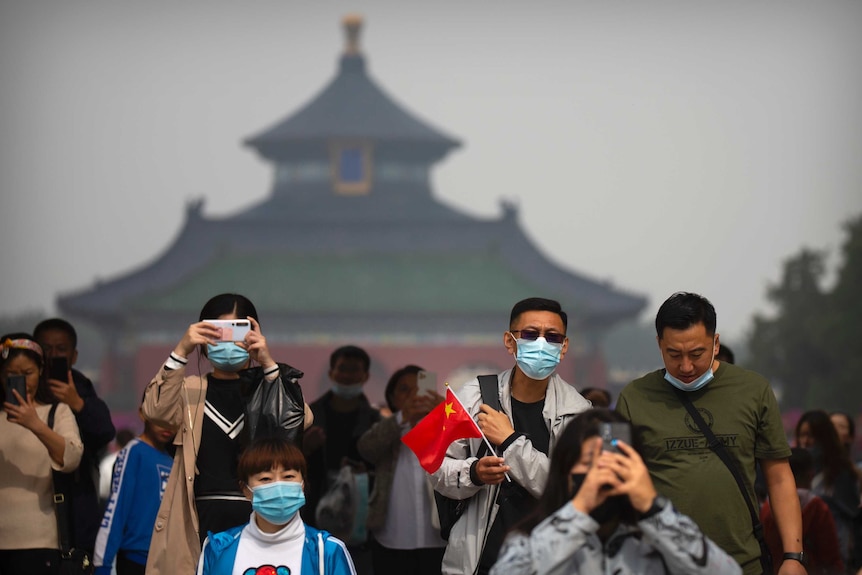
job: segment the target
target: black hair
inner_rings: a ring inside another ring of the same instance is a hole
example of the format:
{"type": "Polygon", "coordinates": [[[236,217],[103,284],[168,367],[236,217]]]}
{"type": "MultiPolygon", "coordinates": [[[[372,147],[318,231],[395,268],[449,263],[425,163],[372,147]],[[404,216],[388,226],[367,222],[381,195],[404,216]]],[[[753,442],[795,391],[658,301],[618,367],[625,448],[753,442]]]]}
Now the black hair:
{"type": "Polygon", "coordinates": [[[720,342],[718,352],[714,358],[730,364],[735,364],[735,356],[732,350],[726,345],[720,342]]]}
{"type": "Polygon", "coordinates": [[[520,300],[515,304],[511,310],[509,326],[512,327],[519,316],[528,311],[548,311],[559,315],[565,328],[567,328],[567,314],[563,311],[559,302],[550,299],[535,297],[520,300]]]}
{"type": "Polygon", "coordinates": [[[251,476],[266,471],[270,471],[280,464],[284,470],[295,470],[299,472],[303,480],[307,480],[308,475],[307,468],[307,463],[301,449],[287,439],[273,436],[259,438],[249,445],[241,454],[238,463],[237,475],[242,485],[247,485],[251,476]]]}
{"type": "Polygon", "coordinates": [[[394,413],[397,409],[393,401],[395,388],[398,382],[404,375],[413,374],[417,374],[424,369],[416,365],[410,364],[394,372],[388,381],[384,393],[385,399],[390,410],[394,413]]]}
{"type": "Polygon", "coordinates": [[[256,308],[252,302],[247,298],[239,294],[231,293],[225,293],[214,296],[206,302],[200,313],[199,322],[208,319],[217,319],[223,315],[234,314],[240,319],[251,317],[260,323],[256,308]]]}
{"type": "Polygon", "coordinates": [[[332,353],[330,357],[330,369],[334,369],[339,359],[350,359],[359,360],[363,365],[365,372],[368,372],[370,368],[370,358],[367,352],[361,348],[353,345],[347,345],[338,348],[334,351],[332,353]]]}
{"type": "MultiPolygon", "coordinates": [[[[543,520],[558,510],[563,504],[572,499],[569,483],[572,468],[581,458],[582,443],[588,439],[600,435],[599,422],[627,422],[624,418],[616,412],[603,408],[594,408],[583,412],[569,422],[557,441],[551,456],[545,488],[534,510],[522,521],[514,529],[528,533],[543,520]]],[[[630,521],[634,519],[633,514],[624,512],[623,521],[630,521]]],[[[631,445],[637,450],[637,445],[631,445]]]]}
{"type": "Polygon", "coordinates": [[[855,422],[853,418],[848,413],[841,411],[834,411],[830,413],[830,418],[835,415],[839,415],[845,418],[847,422],[848,426],[848,433],[851,438],[855,438],[855,422]]]}
{"type": "Polygon", "coordinates": [[[806,449],[798,447],[792,447],[789,459],[791,470],[796,482],[797,487],[806,489],[810,488],[811,480],[813,476],[814,466],[814,461],[810,452],[806,449]]]}
{"type": "Polygon", "coordinates": [[[580,393],[584,398],[593,393],[597,393],[605,397],[606,405],[594,405],[594,407],[610,407],[612,402],[612,398],[611,393],[607,390],[602,388],[592,387],[588,387],[582,389],[580,393]]]}
{"type": "MultiPolygon", "coordinates": [[[[34,399],[43,404],[51,404],[57,402],[47,385],[47,375],[44,366],[44,359],[42,355],[30,349],[24,348],[8,348],[8,354],[5,358],[0,355],[0,371],[4,367],[6,363],[20,356],[25,356],[35,362],[40,371],[38,384],[34,399]]],[[[16,332],[0,336],[0,343],[10,340],[18,340],[23,339],[28,340],[38,345],[38,342],[29,334],[22,332],[16,332]]],[[[0,404],[6,401],[6,393],[5,386],[0,386],[0,404]]]]}
{"type": "Polygon", "coordinates": [[[72,348],[76,349],[78,340],[76,330],[70,322],[60,318],[51,318],[42,321],[35,326],[33,333],[33,338],[38,341],[44,332],[54,330],[60,331],[66,334],[70,339],[72,343],[72,348]]]}
{"type": "Polygon", "coordinates": [[[798,445],[800,431],[803,424],[807,423],[812,437],[815,443],[819,447],[822,454],[822,465],[824,484],[827,488],[832,488],[839,474],[843,471],[849,471],[855,478],[855,469],[839,439],[837,432],[828,413],[823,410],[817,409],[804,412],[796,424],[795,433],[796,441],[798,445]]]}
{"type": "Polygon", "coordinates": [[[700,323],[704,324],[707,334],[711,336],[715,334],[717,322],[716,312],[709,300],[698,294],[687,292],[676,292],[667,299],[658,310],[655,321],[657,335],[661,340],[665,328],[680,330],[685,330],[700,323]]]}

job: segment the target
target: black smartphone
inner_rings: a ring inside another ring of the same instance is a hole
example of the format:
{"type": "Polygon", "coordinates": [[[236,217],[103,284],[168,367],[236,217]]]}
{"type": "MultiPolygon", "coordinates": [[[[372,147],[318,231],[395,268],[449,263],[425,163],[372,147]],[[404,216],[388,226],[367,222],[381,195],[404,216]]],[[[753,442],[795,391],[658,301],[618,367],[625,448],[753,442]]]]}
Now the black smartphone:
{"type": "Polygon", "coordinates": [[[63,356],[55,356],[50,360],[49,379],[59,380],[64,382],[68,382],[68,376],[69,366],[67,358],[63,356]]]}
{"type": "Polygon", "coordinates": [[[599,428],[600,434],[602,441],[604,451],[609,451],[618,453],[622,453],[612,441],[618,439],[624,441],[626,444],[631,445],[631,425],[626,422],[601,422],[599,428]]]}
{"type": "Polygon", "coordinates": [[[17,398],[12,392],[12,390],[18,391],[22,398],[26,399],[27,395],[26,384],[26,375],[8,375],[6,379],[6,401],[14,405],[21,405],[17,398]]]}

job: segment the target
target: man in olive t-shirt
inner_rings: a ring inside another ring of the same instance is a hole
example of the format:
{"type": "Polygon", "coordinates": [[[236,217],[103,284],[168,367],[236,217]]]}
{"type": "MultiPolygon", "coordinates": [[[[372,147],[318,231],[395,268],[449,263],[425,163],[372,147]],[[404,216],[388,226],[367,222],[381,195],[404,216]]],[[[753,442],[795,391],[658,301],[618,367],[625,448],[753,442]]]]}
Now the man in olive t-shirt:
{"type": "Polygon", "coordinates": [[[748,507],[733,476],[718,456],[709,449],[706,439],[677,396],[674,387],[684,391],[717,437],[740,466],[750,498],[757,505],[754,491],[755,459],[761,461],[772,505],[782,508],[777,521],[784,548],[784,559],[778,558],[780,575],[805,574],[801,559],[801,513],[792,474],[787,459],[790,453],[774,394],[765,378],[753,372],[716,360],[714,356],[719,346],[715,311],[710,302],[698,294],[676,293],[663,303],[656,317],[657,338],[665,368],[648,374],[624,387],[615,409],[632,422],[645,461],[658,492],[670,498],[681,512],[692,517],[706,534],[740,563],[746,575],[761,574],[760,547],[754,536],[748,507]]]}

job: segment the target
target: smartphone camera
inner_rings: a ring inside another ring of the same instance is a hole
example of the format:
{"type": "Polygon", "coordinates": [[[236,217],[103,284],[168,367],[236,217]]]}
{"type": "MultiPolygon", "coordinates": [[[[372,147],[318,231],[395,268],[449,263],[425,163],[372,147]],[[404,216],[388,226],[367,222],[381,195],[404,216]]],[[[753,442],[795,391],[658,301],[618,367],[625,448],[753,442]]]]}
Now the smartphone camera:
{"type": "Polygon", "coordinates": [[[609,451],[617,453],[622,453],[620,449],[614,444],[614,440],[617,439],[624,441],[626,444],[631,445],[631,427],[629,423],[623,422],[602,422],[599,426],[599,431],[603,446],[603,451],[609,451]]]}

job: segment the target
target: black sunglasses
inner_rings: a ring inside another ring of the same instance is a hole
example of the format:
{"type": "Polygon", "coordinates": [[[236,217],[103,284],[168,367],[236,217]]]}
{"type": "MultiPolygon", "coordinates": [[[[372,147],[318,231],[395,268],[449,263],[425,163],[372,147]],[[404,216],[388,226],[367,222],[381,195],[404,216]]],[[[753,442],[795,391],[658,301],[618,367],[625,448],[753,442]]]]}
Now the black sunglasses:
{"type": "Polygon", "coordinates": [[[547,342],[555,344],[562,344],[566,338],[566,334],[554,333],[545,333],[543,334],[535,330],[511,330],[512,333],[519,332],[520,334],[520,338],[529,341],[535,341],[538,337],[543,336],[547,342]]]}

